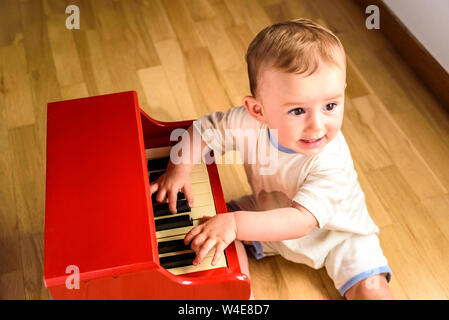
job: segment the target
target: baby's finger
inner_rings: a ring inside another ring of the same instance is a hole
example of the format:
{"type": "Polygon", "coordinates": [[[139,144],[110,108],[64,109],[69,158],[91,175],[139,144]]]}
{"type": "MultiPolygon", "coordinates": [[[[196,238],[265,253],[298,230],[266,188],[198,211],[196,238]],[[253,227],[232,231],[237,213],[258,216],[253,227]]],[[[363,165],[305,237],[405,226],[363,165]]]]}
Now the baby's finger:
{"type": "Polygon", "coordinates": [[[201,226],[197,226],[193,228],[185,235],[184,242],[186,245],[190,243],[195,236],[199,234],[202,230],[201,226]]]}
{"type": "Polygon", "coordinates": [[[214,246],[217,240],[210,238],[208,240],[204,242],[197,254],[196,257],[193,262],[194,265],[198,265],[204,258],[207,254],[214,246]]]}
{"type": "Polygon", "coordinates": [[[206,240],[207,240],[207,236],[203,233],[200,233],[192,240],[190,244],[190,248],[194,251],[198,253],[201,248],[206,240]]]}
{"type": "Polygon", "coordinates": [[[160,189],[156,197],[156,201],[160,203],[161,203],[165,202],[166,196],[166,190],[164,189],[160,189]]]}
{"type": "Polygon", "coordinates": [[[189,206],[192,208],[194,205],[194,199],[192,189],[190,183],[186,183],[183,188],[183,191],[187,201],[188,201],[189,206]]]}
{"type": "Polygon", "coordinates": [[[156,183],[152,183],[150,186],[150,193],[151,195],[158,190],[158,184],[156,183]]]}
{"type": "Polygon", "coordinates": [[[224,243],[220,242],[219,242],[216,247],[216,250],[213,258],[211,264],[213,266],[215,266],[218,262],[223,254],[223,252],[226,248],[226,246],[224,243]]]}
{"type": "Polygon", "coordinates": [[[170,190],[169,189],[168,197],[169,209],[173,214],[177,213],[177,194],[178,194],[177,190],[172,190],[174,189],[170,190]]]}

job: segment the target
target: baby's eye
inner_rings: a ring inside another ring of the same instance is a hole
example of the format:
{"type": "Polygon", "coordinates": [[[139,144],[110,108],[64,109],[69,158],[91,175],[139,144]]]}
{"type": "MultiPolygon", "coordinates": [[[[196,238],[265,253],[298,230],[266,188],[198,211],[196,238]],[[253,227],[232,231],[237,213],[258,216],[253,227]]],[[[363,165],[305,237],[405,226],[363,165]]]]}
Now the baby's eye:
{"type": "Polygon", "coordinates": [[[304,113],[304,110],[301,108],[295,108],[291,110],[287,113],[294,115],[299,115],[304,113]]]}
{"type": "Polygon", "coordinates": [[[333,111],[337,105],[336,103],[330,103],[325,106],[327,112],[328,111],[333,111]]]}

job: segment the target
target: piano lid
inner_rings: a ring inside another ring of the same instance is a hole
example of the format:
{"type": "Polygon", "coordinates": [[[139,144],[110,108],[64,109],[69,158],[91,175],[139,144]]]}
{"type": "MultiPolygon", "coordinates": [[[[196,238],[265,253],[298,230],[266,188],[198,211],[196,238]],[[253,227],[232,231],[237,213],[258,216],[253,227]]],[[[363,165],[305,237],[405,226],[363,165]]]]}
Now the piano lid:
{"type": "Polygon", "coordinates": [[[117,275],[122,270],[128,271],[154,264],[158,259],[157,254],[150,249],[156,247],[154,226],[150,221],[150,207],[148,173],[146,168],[145,153],[140,115],[136,93],[132,91],[120,93],[51,103],[47,106],[47,146],[45,236],[45,281],[47,286],[62,284],[70,272],[65,269],[71,265],[78,266],[82,281],[97,276],[117,275]]]}

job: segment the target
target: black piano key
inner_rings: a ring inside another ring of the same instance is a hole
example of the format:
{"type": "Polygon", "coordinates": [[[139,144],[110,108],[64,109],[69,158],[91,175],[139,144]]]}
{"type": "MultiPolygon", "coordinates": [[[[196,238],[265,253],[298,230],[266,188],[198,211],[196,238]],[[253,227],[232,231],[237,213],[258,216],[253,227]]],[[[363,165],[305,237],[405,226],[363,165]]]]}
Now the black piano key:
{"type": "MultiPolygon", "coordinates": [[[[170,215],[172,214],[169,209],[169,203],[156,203],[158,204],[153,204],[153,213],[154,217],[158,217],[163,216],[170,215]]],[[[178,201],[177,202],[177,213],[190,212],[191,210],[187,202],[187,200],[180,200],[178,201]]]]}
{"type": "MultiPolygon", "coordinates": [[[[157,192],[156,192],[152,194],[152,203],[155,204],[159,204],[159,201],[158,203],[156,199],[157,195],[157,192]]],[[[185,195],[181,192],[180,191],[177,195],[177,200],[180,200],[185,199],[185,195]]]]}
{"type": "Polygon", "coordinates": [[[149,175],[149,179],[150,183],[152,183],[156,181],[161,175],[165,173],[165,171],[157,171],[153,172],[150,172],[149,175]]]}
{"type": "Polygon", "coordinates": [[[164,257],[160,257],[160,265],[166,269],[167,269],[186,266],[192,265],[192,263],[196,256],[196,252],[191,252],[187,253],[164,257]]]}
{"type": "Polygon", "coordinates": [[[155,223],[156,231],[160,231],[164,230],[177,228],[189,226],[193,226],[193,221],[190,217],[189,215],[175,215],[172,217],[161,219],[155,219],[155,223]]]}
{"type": "Polygon", "coordinates": [[[175,240],[163,241],[158,243],[158,248],[159,254],[161,254],[171,252],[181,251],[186,250],[190,250],[190,245],[185,245],[183,239],[177,239],[179,240],[175,240]]]}
{"type": "Polygon", "coordinates": [[[167,167],[169,159],[169,157],[165,157],[165,158],[152,159],[147,162],[148,171],[165,170],[167,167]]]}

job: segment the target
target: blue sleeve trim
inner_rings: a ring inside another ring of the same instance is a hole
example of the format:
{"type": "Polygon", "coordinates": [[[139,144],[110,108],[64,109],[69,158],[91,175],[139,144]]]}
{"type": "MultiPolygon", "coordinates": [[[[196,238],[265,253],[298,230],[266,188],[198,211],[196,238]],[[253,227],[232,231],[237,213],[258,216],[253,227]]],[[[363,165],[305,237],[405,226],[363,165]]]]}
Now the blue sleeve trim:
{"type": "Polygon", "coordinates": [[[386,276],[387,282],[391,282],[392,273],[391,269],[387,266],[383,266],[381,267],[375,268],[361,273],[355,276],[345,283],[339,290],[340,293],[343,297],[347,290],[348,290],[354,285],[359,282],[369,277],[374,275],[386,273],[386,276]]]}
{"type": "Polygon", "coordinates": [[[229,201],[231,202],[226,203],[227,209],[228,212],[239,211],[241,210],[239,206],[238,206],[234,200],[229,201]]]}
{"type": "Polygon", "coordinates": [[[253,255],[257,260],[264,258],[263,250],[261,245],[259,241],[252,241],[252,246],[249,246],[249,249],[253,255]]]}

